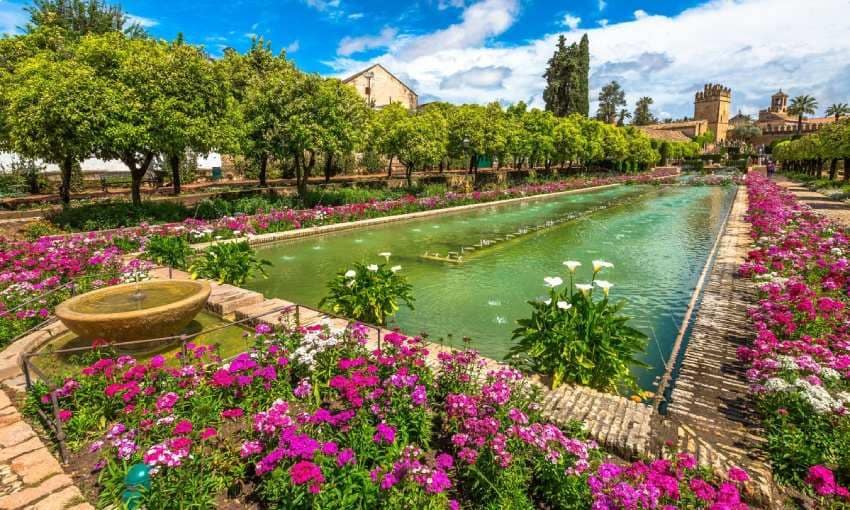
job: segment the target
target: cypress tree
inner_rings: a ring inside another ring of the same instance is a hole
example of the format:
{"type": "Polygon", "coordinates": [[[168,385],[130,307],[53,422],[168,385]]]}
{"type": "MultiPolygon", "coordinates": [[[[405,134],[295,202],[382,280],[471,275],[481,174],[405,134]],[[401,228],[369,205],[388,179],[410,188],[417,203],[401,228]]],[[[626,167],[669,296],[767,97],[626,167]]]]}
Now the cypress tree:
{"type": "Polygon", "coordinates": [[[582,39],[580,44],[574,43],[568,46],[563,35],[559,37],[558,44],[544,75],[547,82],[543,95],[547,110],[561,117],[576,113],[587,116],[589,111],[589,44],[586,34],[582,39]]]}
{"type": "Polygon", "coordinates": [[[584,34],[578,46],[578,71],[576,75],[577,81],[577,85],[575,93],[575,112],[587,117],[589,116],[589,108],[590,104],[589,97],[589,76],[590,68],[589,39],[586,33],[584,34]]]}

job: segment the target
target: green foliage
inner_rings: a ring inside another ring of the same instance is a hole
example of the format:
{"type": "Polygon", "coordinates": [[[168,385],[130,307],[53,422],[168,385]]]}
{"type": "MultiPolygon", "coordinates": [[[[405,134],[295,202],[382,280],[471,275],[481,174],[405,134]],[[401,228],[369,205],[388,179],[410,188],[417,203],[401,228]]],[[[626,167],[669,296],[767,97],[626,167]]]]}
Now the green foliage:
{"type": "Polygon", "coordinates": [[[58,27],[75,36],[81,36],[92,33],[99,34],[111,32],[121,32],[132,37],[141,37],[146,35],[143,26],[137,22],[132,22],[120,6],[116,4],[108,4],[100,0],[35,0],[32,5],[26,8],[31,18],[26,27],[28,31],[32,32],[44,27],[58,27]]]}
{"type": "Polygon", "coordinates": [[[648,125],[657,123],[658,119],[651,112],[650,108],[654,101],[651,97],[645,96],[637,100],[632,120],[634,125],[648,125]]]}
{"type": "Polygon", "coordinates": [[[27,224],[24,230],[24,237],[28,240],[33,241],[45,236],[52,235],[61,234],[63,231],[48,221],[40,220],[27,224]]]}
{"type": "Polygon", "coordinates": [[[587,117],[589,107],[589,90],[588,86],[589,72],[589,43],[586,33],[579,44],[574,43],[567,47],[565,38],[562,34],[558,39],[558,44],[545,73],[546,85],[543,95],[547,110],[559,117],[566,117],[575,113],[587,117]]]}
{"type": "Polygon", "coordinates": [[[185,237],[173,236],[152,235],[147,240],[143,254],[144,258],[161,265],[179,269],[184,269],[188,267],[188,261],[194,253],[188,241],[185,237]]]}
{"type": "Polygon", "coordinates": [[[387,320],[397,312],[401,303],[413,310],[413,301],[412,288],[405,277],[399,273],[401,266],[389,267],[389,254],[385,254],[388,262],[380,264],[371,264],[355,263],[353,268],[340,273],[328,284],[329,294],[320,302],[319,306],[328,305],[333,313],[380,326],[385,326],[387,320]]]}
{"type": "Polygon", "coordinates": [[[594,269],[590,285],[573,284],[574,271],[570,273],[570,285],[559,290],[562,283],[561,278],[546,278],[551,289],[547,301],[530,301],[533,310],[530,318],[518,321],[519,327],[514,332],[513,338],[518,340],[506,358],[512,363],[552,377],[552,386],[556,387],[563,383],[580,384],[604,391],[617,392],[624,388],[635,392],[640,391],[630,369],[634,366],[643,366],[634,356],[644,351],[647,339],[644,334],[628,325],[629,317],[620,314],[626,302],[611,303],[608,294],[609,282],[595,279],[602,267],[594,269]],[[602,299],[594,299],[594,284],[603,291],[602,299]]]}
{"type": "Polygon", "coordinates": [[[51,223],[65,230],[78,231],[86,231],[110,229],[133,226],[143,223],[161,223],[178,222],[191,216],[191,210],[179,203],[170,201],[146,201],[138,205],[122,200],[95,202],[67,207],[49,214],[47,218],[51,223]]]}
{"type": "Polygon", "coordinates": [[[215,280],[221,283],[236,285],[241,285],[251,278],[259,274],[264,277],[268,277],[264,266],[271,266],[270,261],[257,259],[255,252],[247,241],[236,242],[216,243],[204,250],[203,255],[191,264],[189,271],[194,279],[201,278],[215,280]]]}
{"type": "Polygon", "coordinates": [[[615,80],[602,87],[598,96],[598,108],[596,116],[597,120],[605,122],[609,124],[615,124],[618,110],[622,107],[626,105],[625,93],[620,84],[615,80]]]}

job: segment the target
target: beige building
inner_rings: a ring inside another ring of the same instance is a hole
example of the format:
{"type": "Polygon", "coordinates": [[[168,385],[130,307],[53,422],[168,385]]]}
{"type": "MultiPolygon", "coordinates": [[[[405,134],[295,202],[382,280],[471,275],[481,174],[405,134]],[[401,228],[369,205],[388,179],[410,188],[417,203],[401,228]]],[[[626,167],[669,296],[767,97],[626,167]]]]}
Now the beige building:
{"type": "Polygon", "coordinates": [[[712,131],[715,135],[715,142],[725,141],[729,130],[730,111],[731,101],[731,89],[722,85],[709,83],[704,86],[704,90],[696,93],[694,107],[694,118],[698,120],[705,120],[708,124],[708,129],[712,131]]]}
{"type": "Polygon", "coordinates": [[[694,120],[658,124],[643,126],[644,130],[659,131],[673,131],[678,132],[692,139],[705,133],[710,130],[715,134],[715,142],[724,141],[730,128],[730,120],[731,90],[719,84],[706,84],[703,90],[695,93],[694,110],[694,120]]]}
{"type": "Polygon", "coordinates": [[[418,106],[418,94],[380,64],[375,64],[343,80],[347,84],[352,85],[371,107],[380,108],[397,101],[410,110],[415,110],[418,106]]]}

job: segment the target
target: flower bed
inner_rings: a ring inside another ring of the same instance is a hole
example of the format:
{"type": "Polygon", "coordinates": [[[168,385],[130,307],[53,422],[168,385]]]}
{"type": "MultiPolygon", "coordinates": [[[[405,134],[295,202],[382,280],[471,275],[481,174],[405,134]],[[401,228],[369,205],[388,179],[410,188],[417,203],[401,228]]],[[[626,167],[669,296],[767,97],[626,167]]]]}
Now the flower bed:
{"type": "MultiPolygon", "coordinates": [[[[285,209],[262,214],[227,217],[211,221],[188,219],[178,224],[134,227],[106,232],[92,232],[61,236],[44,237],[34,242],[0,240],[0,347],[47,318],[57,303],[68,297],[68,293],[62,291],[10,313],[4,311],[14,309],[26,301],[62,286],[75,279],[93,280],[98,285],[110,285],[118,282],[124,269],[120,262],[122,254],[139,250],[150,235],[182,236],[194,243],[336,223],[515,198],[618,183],[648,183],[673,174],[672,170],[658,170],[648,173],[589,179],[577,178],[554,183],[519,186],[500,191],[453,193],[423,198],[409,196],[394,200],[375,201],[332,207],[318,207],[303,210],[285,209]]],[[[82,281],[77,290],[85,290],[89,287],[82,281]]]]}
{"type": "Polygon", "coordinates": [[[748,216],[755,244],[740,272],[760,283],[760,301],[750,313],[757,335],[753,345],[739,348],[739,358],[751,366],[747,374],[764,420],[772,467],[778,480],[803,489],[817,500],[819,508],[850,503],[850,412],[850,316],[848,290],[850,283],[850,239],[846,230],[797,202],[793,195],[759,175],[749,175],[748,180],[749,206],[748,216]]]}
{"type": "MultiPolygon", "coordinates": [[[[261,324],[257,331],[254,349],[223,363],[209,347],[191,347],[179,364],[156,356],[146,363],[100,350],[89,353],[91,363],[80,375],[62,380],[56,394],[78,472],[94,472],[77,481],[104,506],[120,502],[126,471],[140,462],[151,469],[151,487],[141,495],[146,508],[212,508],[217,506],[279,508],[526,508],[688,508],[743,509],[738,490],[747,475],[737,469],[729,473],[729,480],[721,480],[698,468],[690,455],[628,465],[598,463],[603,455],[592,441],[582,440],[578,426],[563,430],[541,419],[536,388],[513,369],[503,368],[483,373],[483,361],[473,350],[439,354],[439,372],[425,366],[426,346],[420,339],[389,333],[381,350],[367,351],[364,330],[356,325],[341,333],[320,326],[276,332],[261,324]]],[[[30,400],[30,406],[49,406],[45,386],[39,385],[30,400]]]]}

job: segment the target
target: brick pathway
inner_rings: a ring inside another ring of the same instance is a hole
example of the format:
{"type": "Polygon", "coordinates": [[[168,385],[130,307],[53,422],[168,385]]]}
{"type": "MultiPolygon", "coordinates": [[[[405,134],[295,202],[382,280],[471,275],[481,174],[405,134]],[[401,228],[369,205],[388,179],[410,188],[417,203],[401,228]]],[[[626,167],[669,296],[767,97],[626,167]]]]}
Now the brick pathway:
{"type": "Polygon", "coordinates": [[[82,510],[95,508],[86,502],[81,493],[53,455],[36,435],[33,429],[26,423],[13,405],[7,393],[0,388],[0,510],[34,509],[41,510],[82,510]]]}
{"type": "Polygon", "coordinates": [[[680,450],[694,453],[700,462],[724,473],[734,465],[748,470],[754,482],[750,487],[756,500],[771,506],[778,499],[770,468],[760,448],[763,440],[745,377],[745,367],[737,360],[736,349],[752,340],[752,328],[747,316],[747,308],[755,303],[755,288],[749,280],[736,277],[737,269],[744,260],[750,245],[749,225],[744,218],[746,210],[746,190],[740,187],[724,234],[720,241],[716,260],[705,287],[703,297],[671,396],[667,415],[675,429],[674,436],[680,450]]]}

